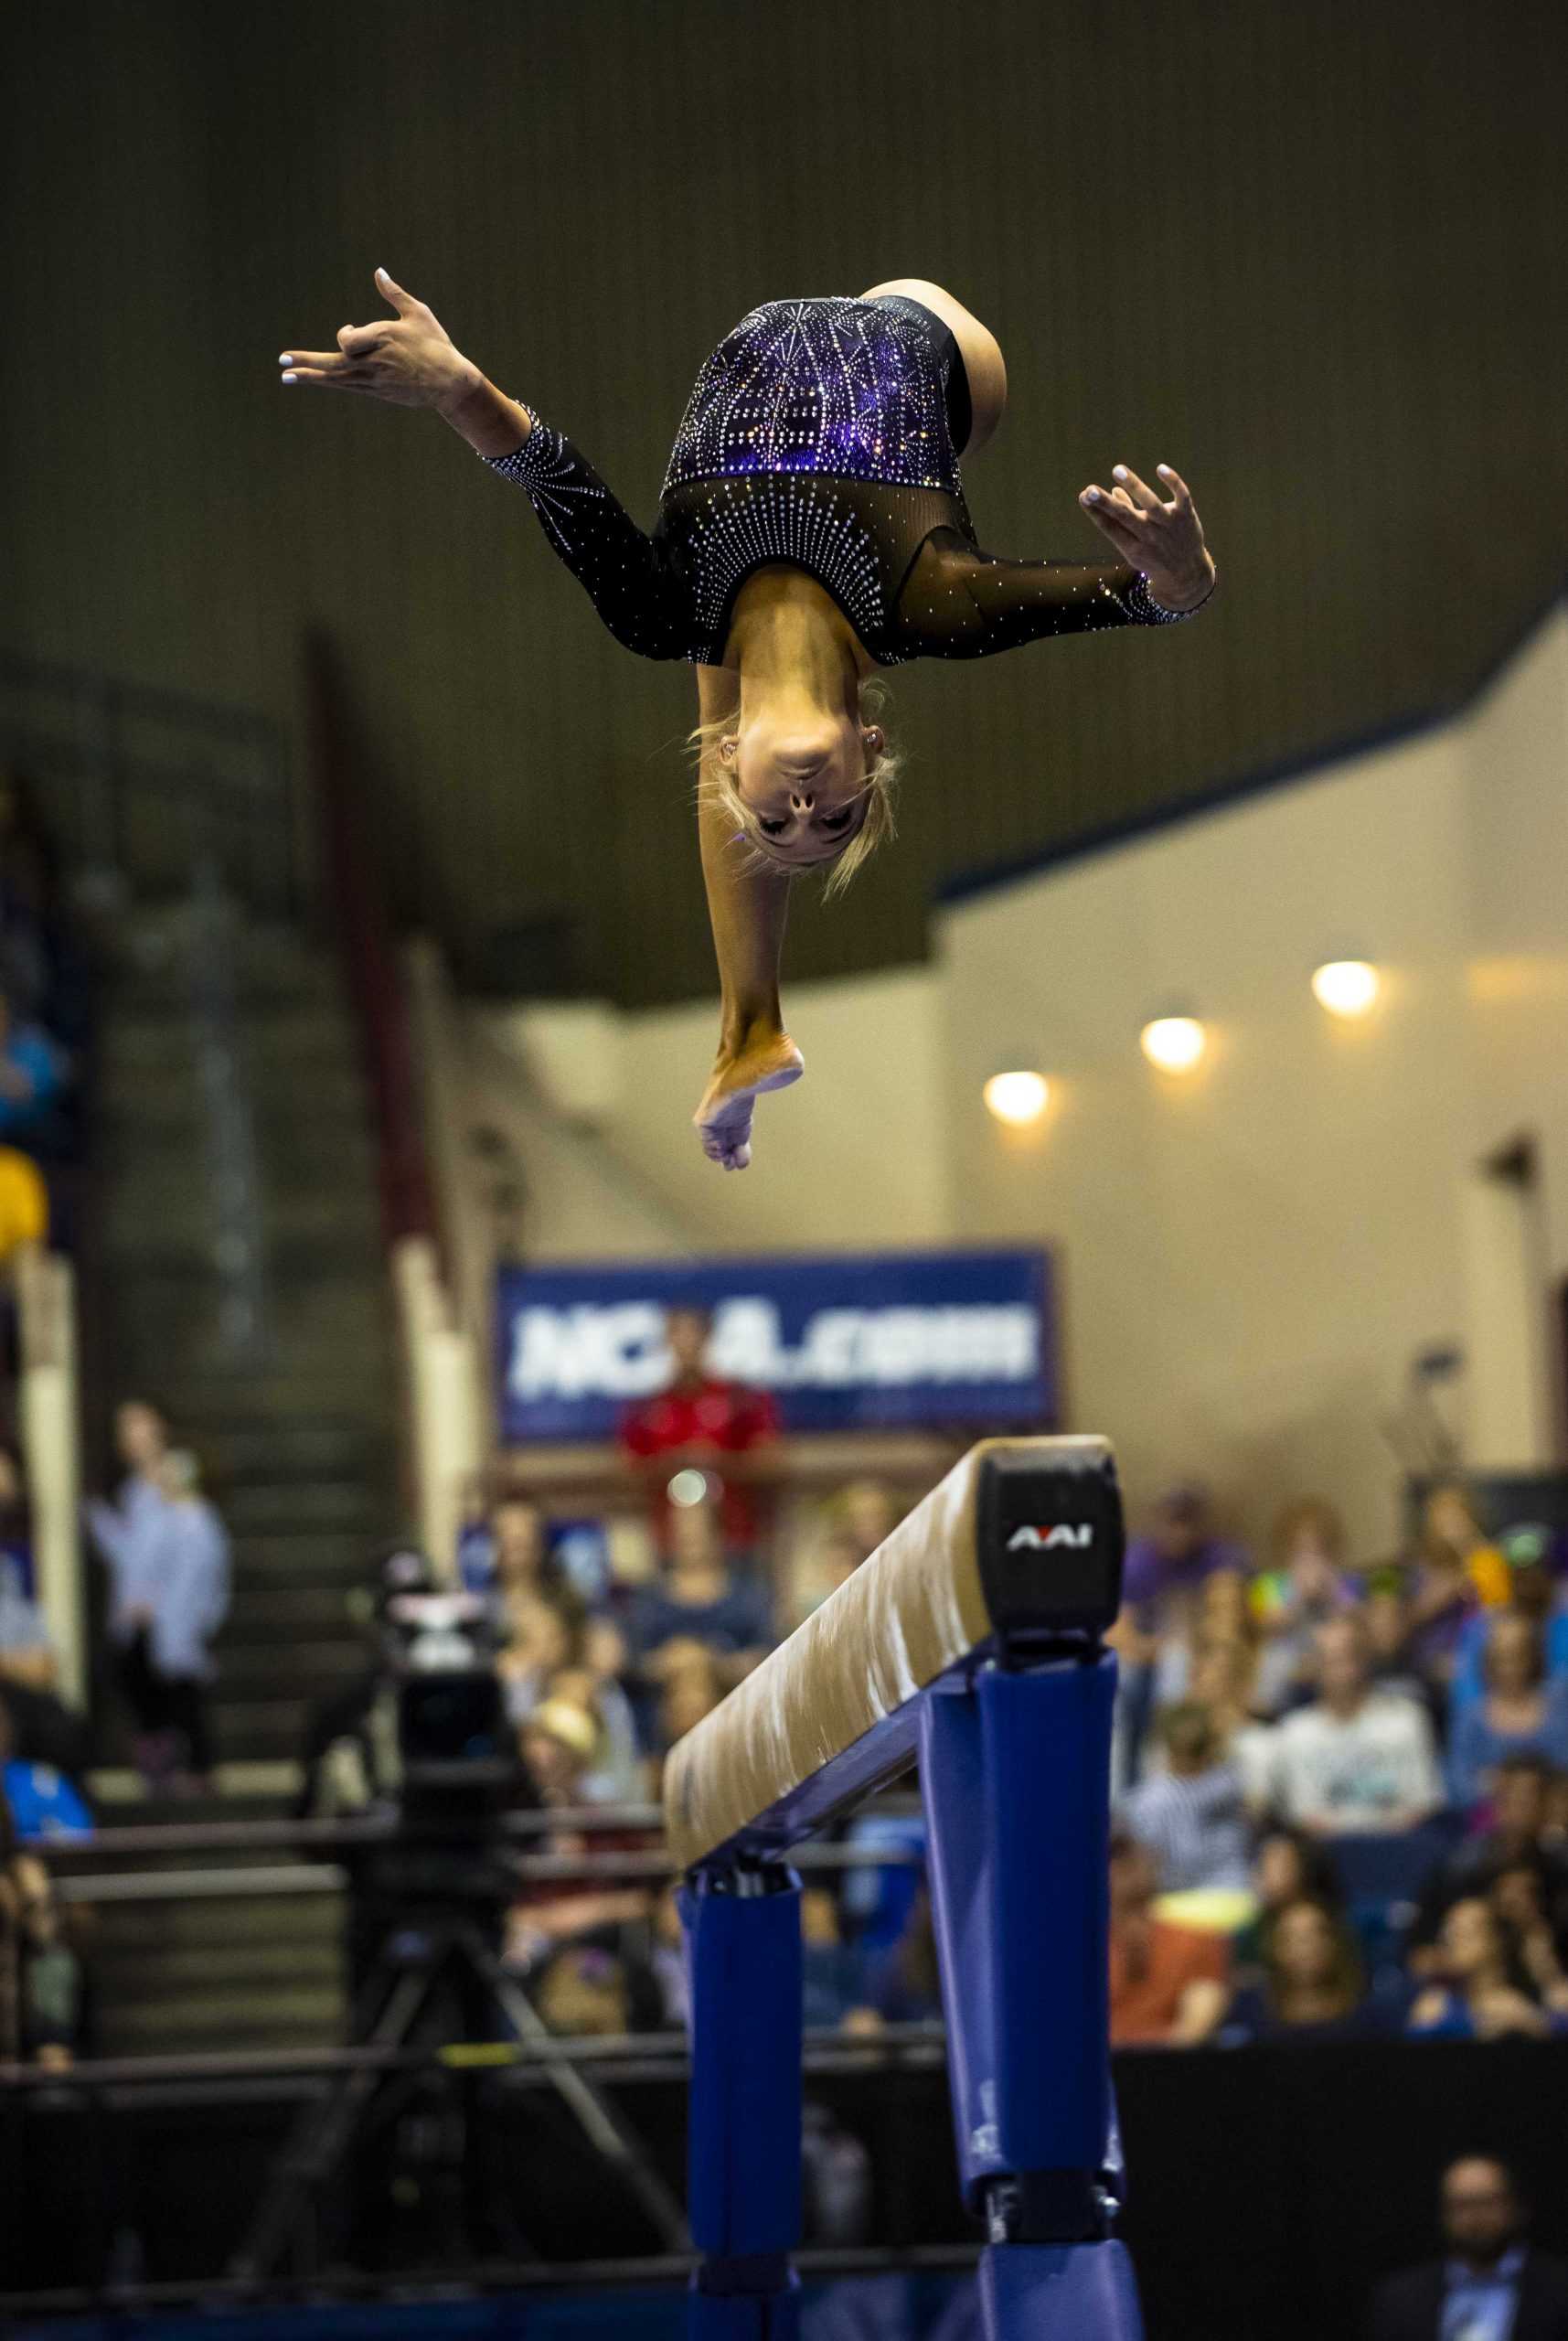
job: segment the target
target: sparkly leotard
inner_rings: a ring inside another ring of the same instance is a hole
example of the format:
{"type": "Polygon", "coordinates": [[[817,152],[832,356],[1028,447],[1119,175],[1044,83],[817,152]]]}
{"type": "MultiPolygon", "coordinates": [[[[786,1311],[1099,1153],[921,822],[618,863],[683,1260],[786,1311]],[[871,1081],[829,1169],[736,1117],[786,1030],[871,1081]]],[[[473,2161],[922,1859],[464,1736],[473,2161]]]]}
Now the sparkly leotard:
{"type": "Polygon", "coordinates": [[[869,300],[836,297],[772,301],[749,313],[704,362],[675,439],[652,535],[640,531],[571,441],[535,416],[528,437],[516,453],[485,461],[526,489],[549,540],[619,641],[644,656],[721,665],[734,598],[748,576],[766,562],[805,569],[829,591],[877,662],[980,656],[1047,636],[1131,624],[1163,624],[1194,614],[1160,609],[1138,572],[1125,563],[1001,560],[979,550],[965,500],[957,454],[968,430],[968,391],[956,340],[932,311],[900,294],[869,300]]]}

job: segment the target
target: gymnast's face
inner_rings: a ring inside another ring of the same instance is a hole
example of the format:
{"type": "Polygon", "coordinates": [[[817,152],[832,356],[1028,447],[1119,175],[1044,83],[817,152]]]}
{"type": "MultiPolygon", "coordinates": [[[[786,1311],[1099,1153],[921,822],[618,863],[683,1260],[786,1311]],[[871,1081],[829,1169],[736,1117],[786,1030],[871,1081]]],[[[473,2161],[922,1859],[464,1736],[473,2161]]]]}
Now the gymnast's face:
{"type": "Polygon", "coordinates": [[[862,724],[849,712],[835,719],[816,711],[808,722],[793,711],[765,707],[742,716],[738,732],[720,742],[720,754],[755,826],[758,839],[772,856],[795,868],[832,860],[859,832],[869,803],[869,773],[884,743],[880,726],[862,724]]]}

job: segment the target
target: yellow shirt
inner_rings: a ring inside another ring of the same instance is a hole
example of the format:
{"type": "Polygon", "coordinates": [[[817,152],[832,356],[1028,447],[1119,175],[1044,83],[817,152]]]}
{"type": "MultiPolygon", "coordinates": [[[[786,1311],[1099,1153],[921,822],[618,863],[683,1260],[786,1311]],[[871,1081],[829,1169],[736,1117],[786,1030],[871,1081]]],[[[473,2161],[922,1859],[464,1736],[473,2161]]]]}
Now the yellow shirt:
{"type": "Polygon", "coordinates": [[[12,1148],[0,1147],[0,1261],[8,1260],[23,1243],[46,1241],[48,1226],[48,1190],[37,1166],[29,1158],[12,1148]]]}

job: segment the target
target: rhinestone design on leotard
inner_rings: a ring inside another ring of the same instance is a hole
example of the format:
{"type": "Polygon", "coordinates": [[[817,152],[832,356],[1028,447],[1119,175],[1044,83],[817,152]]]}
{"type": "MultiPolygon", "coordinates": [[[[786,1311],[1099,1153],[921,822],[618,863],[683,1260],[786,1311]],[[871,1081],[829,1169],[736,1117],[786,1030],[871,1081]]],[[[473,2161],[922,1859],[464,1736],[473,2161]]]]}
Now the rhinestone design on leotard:
{"type": "Polygon", "coordinates": [[[698,377],[670,454],[661,497],[697,478],[813,474],[936,489],[962,497],[962,484],[946,422],[944,379],[928,320],[916,305],[894,294],[873,302],[836,296],[768,302],[750,312],[707,358],[698,377]]]}

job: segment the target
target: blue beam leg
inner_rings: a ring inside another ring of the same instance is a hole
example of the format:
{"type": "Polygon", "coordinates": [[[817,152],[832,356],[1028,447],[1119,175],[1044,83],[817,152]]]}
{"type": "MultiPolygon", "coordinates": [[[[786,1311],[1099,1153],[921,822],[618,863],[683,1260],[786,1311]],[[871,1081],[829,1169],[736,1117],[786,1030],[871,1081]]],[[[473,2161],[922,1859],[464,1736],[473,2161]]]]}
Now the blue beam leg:
{"type": "Polygon", "coordinates": [[[798,2281],[788,2261],[801,2228],[802,1981],[799,1878],[782,1863],[693,1873],[680,1897],[690,1968],[692,2057],[688,2195],[693,2239],[703,2257],[689,2294],[688,2330],[693,2341],[795,2341],[798,2332],[798,2281]]]}
{"type": "Polygon", "coordinates": [[[981,2295],[987,2341],[1141,2341],[1131,2262],[1109,2237],[1120,2173],[1113,2173],[1115,2121],[1109,2068],[1107,1931],[1109,1758],[1115,1662],[1083,1648],[1022,1671],[990,1666],[970,1686],[930,1698],[922,1717],[921,1759],[961,2183],[967,2206],[986,2220],[991,2242],[982,2263],[981,2295]]]}

